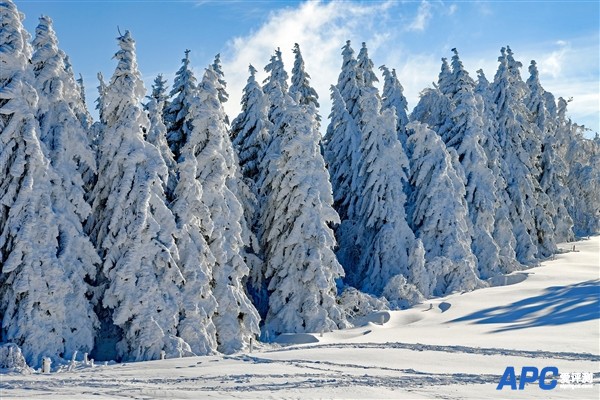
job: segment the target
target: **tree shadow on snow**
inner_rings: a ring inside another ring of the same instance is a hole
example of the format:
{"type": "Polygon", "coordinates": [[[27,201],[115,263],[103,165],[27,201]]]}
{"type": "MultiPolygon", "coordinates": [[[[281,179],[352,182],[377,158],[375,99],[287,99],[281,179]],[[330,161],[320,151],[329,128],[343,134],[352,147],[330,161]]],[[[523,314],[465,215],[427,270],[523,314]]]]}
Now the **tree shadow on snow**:
{"type": "Polygon", "coordinates": [[[593,280],[566,286],[558,286],[547,288],[543,294],[518,301],[511,304],[489,308],[455,319],[450,322],[473,321],[480,324],[509,324],[492,332],[501,332],[539,326],[545,326],[560,325],[577,322],[600,319],[600,280],[593,280]]]}

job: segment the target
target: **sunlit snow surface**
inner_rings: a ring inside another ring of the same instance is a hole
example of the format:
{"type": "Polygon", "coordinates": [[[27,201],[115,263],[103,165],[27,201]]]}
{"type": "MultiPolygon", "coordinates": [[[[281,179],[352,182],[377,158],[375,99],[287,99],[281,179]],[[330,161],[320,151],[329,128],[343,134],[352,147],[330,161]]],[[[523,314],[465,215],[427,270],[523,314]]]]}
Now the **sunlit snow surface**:
{"type": "Polygon", "coordinates": [[[23,375],[16,374],[0,375],[0,398],[55,399],[141,398],[180,399],[225,398],[279,399],[284,398],[442,398],[447,399],[480,398],[562,398],[597,399],[600,395],[600,353],[599,349],[600,293],[600,236],[576,243],[559,246],[569,251],[538,267],[517,274],[528,275],[505,280],[513,285],[488,288],[428,301],[409,310],[377,314],[365,319],[361,327],[330,333],[284,337],[281,345],[262,345],[252,353],[221,357],[201,357],[90,367],[79,365],[71,372],[23,375]],[[501,391],[495,389],[506,366],[514,366],[518,373],[522,366],[557,366],[560,372],[594,372],[594,387],[558,387],[550,391],[541,390],[536,384],[530,384],[521,392],[512,392],[508,386],[501,391]]]}

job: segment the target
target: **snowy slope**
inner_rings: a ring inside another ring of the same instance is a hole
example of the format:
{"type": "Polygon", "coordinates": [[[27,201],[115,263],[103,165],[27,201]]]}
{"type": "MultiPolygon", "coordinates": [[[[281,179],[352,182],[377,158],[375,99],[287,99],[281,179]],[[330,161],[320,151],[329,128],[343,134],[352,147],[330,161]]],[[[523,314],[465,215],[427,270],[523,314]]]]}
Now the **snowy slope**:
{"type": "MultiPolygon", "coordinates": [[[[92,367],[79,366],[72,372],[24,375],[0,375],[0,399],[23,398],[65,399],[132,398],[192,399],[207,398],[411,398],[479,399],[484,398],[563,398],[598,399],[600,392],[600,352],[599,348],[600,294],[600,236],[576,243],[576,251],[563,254],[537,268],[514,274],[506,279],[516,284],[494,287],[432,300],[408,310],[374,315],[360,327],[323,334],[286,336],[282,341],[289,341],[287,345],[262,345],[252,353],[229,356],[188,358],[92,367]],[[544,392],[536,385],[529,385],[521,392],[511,392],[509,387],[497,392],[496,387],[506,366],[514,366],[518,372],[522,366],[557,366],[560,372],[594,372],[594,387],[557,388],[544,392]]],[[[558,247],[572,250],[573,243],[558,247]]]]}

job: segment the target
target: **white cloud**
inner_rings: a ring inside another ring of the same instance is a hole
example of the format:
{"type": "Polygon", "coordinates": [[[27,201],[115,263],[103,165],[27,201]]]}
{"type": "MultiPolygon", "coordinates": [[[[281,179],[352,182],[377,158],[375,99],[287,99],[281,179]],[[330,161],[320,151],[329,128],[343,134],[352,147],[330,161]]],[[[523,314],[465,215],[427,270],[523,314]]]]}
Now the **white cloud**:
{"type": "MultiPolygon", "coordinates": [[[[442,54],[434,49],[409,51],[408,34],[398,29],[398,14],[402,18],[402,5],[396,2],[384,2],[359,3],[311,1],[272,12],[261,26],[247,36],[234,38],[221,53],[231,100],[225,106],[232,119],[240,112],[239,100],[248,75],[248,66],[251,62],[259,72],[257,79],[261,82],[266,76],[262,69],[268,62],[275,48],[280,47],[283,53],[286,69],[290,74],[293,63],[292,47],[296,42],[300,44],[311,82],[320,96],[321,112],[324,119],[323,130],[327,125],[327,117],[330,111],[329,86],[336,83],[341,64],[341,47],[350,39],[357,55],[362,41],[367,42],[369,53],[376,67],[383,64],[396,69],[401,82],[404,87],[410,110],[417,104],[419,92],[437,80],[442,56],[450,58],[452,54],[442,54]]],[[[569,42],[537,43],[525,50],[523,45],[513,47],[517,57],[524,65],[522,71],[523,79],[527,80],[529,60],[537,60],[543,86],[557,96],[569,97],[573,96],[575,100],[569,105],[570,113],[574,120],[598,130],[598,59],[589,55],[597,53],[597,39],[583,38],[569,38],[569,42]]],[[[497,59],[500,50],[491,48],[477,54],[460,53],[463,62],[472,77],[476,79],[476,70],[482,68],[491,82],[498,66],[497,59]]],[[[423,2],[419,8],[427,7],[426,13],[430,13],[430,3],[423,2]]],[[[196,77],[201,78],[202,69],[196,77]]]]}
{"type": "Polygon", "coordinates": [[[428,23],[432,16],[431,8],[431,4],[427,1],[423,0],[420,5],[416,16],[411,23],[407,26],[406,30],[411,31],[424,31],[428,23]]]}
{"type": "Polygon", "coordinates": [[[307,71],[311,76],[311,82],[320,96],[322,117],[327,118],[330,109],[329,88],[331,84],[336,83],[341,65],[341,47],[350,39],[357,55],[362,41],[367,42],[371,57],[376,54],[379,47],[388,41],[387,29],[379,24],[386,10],[391,6],[392,2],[364,4],[333,2],[326,3],[312,1],[303,3],[295,8],[286,8],[273,12],[262,26],[248,36],[234,38],[222,53],[223,66],[228,84],[228,91],[232,97],[226,105],[227,112],[233,119],[240,111],[239,101],[248,76],[248,65],[252,64],[259,72],[257,77],[261,82],[266,76],[263,70],[277,46],[281,48],[286,69],[290,74],[293,63],[293,54],[291,50],[295,42],[300,44],[307,71]]]}
{"type": "Polygon", "coordinates": [[[560,48],[551,53],[540,60],[540,73],[550,75],[554,78],[558,78],[561,74],[563,66],[566,56],[570,49],[569,43],[561,40],[556,43],[560,48]]]}

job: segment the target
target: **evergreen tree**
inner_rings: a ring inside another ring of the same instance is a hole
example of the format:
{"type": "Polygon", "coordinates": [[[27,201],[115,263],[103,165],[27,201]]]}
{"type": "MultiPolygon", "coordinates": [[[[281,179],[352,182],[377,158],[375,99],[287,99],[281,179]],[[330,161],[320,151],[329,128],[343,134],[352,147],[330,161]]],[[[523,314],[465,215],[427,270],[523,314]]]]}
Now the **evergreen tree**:
{"type": "Polygon", "coordinates": [[[332,85],[331,90],[332,109],[329,117],[330,121],[324,140],[324,156],[327,163],[332,182],[335,207],[339,214],[342,221],[354,218],[358,214],[354,206],[357,200],[356,189],[357,191],[358,172],[360,133],[356,124],[346,107],[343,99],[337,87],[332,85]]]}
{"type": "Polygon", "coordinates": [[[223,104],[228,101],[229,95],[226,90],[226,82],[224,78],[225,77],[222,68],[220,57],[220,53],[215,56],[212,66],[213,69],[217,75],[220,86],[218,90],[219,97],[219,101],[223,104]]]}
{"type": "Polygon", "coordinates": [[[374,65],[368,54],[368,50],[365,42],[364,41],[357,57],[357,62],[356,66],[359,85],[362,87],[372,88],[374,86],[374,82],[378,82],[379,81],[375,74],[373,70],[374,65]]]}
{"type": "Polygon", "coordinates": [[[284,68],[281,50],[278,48],[275,53],[271,58],[269,64],[266,65],[264,69],[269,75],[263,82],[263,91],[266,95],[270,104],[269,109],[269,121],[273,124],[275,124],[281,110],[278,110],[277,105],[281,103],[281,99],[278,99],[277,96],[281,96],[288,91],[288,82],[287,84],[288,75],[284,68]]]}
{"type": "Polygon", "coordinates": [[[404,147],[407,139],[406,126],[409,122],[407,111],[408,109],[408,104],[403,92],[403,87],[397,77],[395,69],[389,70],[386,66],[382,66],[379,68],[382,72],[384,77],[384,83],[382,97],[382,109],[392,109],[396,115],[396,129],[398,138],[404,147]]]}
{"type": "MultiPolygon", "coordinates": [[[[49,17],[42,16],[36,30],[36,36],[33,42],[34,50],[32,61],[34,76],[34,84],[39,96],[38,108],[36,116],[40,125],[40,140],[45,144],[46,154],[61,179],[61,183],[57,186],[57,190],[66,194],[66,199],[72,204],[63,204],[56,209],[63,210],[78,216],[79,221],[68,230],[73,229],[82,235],[81,223],[85,221],[91,211],[90,207],[84,200],[85,193],[83,176],[94,175],[96,168],[96,160],[89,143],[87,133],[70,106],[68,100],[77,96],[78,92],[73,93],[76,87],[66,84],[69,75],[64,67],[64,59],[58,48],[58,42],[49,17]]],[[[83,243],[71,243],[71,245],[81,246],[81,251],[89,251],[92,255],[96,251],[88,244],[87,249],[83,243]]],[[[72,255],[76,258],[77,247],[72,255]]],[[[55,198],[62,197],[57,193],[55,198]]]]}
{"type": "Polygon", "coordinates": [[[206,71],[198,89],[198,97],[193,100],[185,121],[192,128],[184,145],[192,148],[198,164],[197,179],[202,183],[203,189],[202,198],[209,211],[214,227],[208,242],[210,248],[216,260],[212,275],[213,294],[217,302],[217,309],[213,318],[216,329],[219,352],[231,353],[245,349],[251,338],[258,333],[259,315],[246,294],[242,283],[250,272],[242,256],[244,245],[242,233],[243,208],[236,196],[239,192],[239,187],[236,160],[225,122],[225,114],[218,97],[220,85],[217,75],[211,65],[206,71]]]}
{"type": "Polygon", "coordinates": [[[357,239],[360,234],[359,216],[356,207],[359,192],[358,177],[359,170],[360,120],[360,110],[359,103],[361,78],[358,73],[357,62],[349,40],[342,49],[342,66],[337,85],[331,89],[332,106],[330,120],[324,140],[324,154],[331,177],[334,194],[334,204],[342,222],[336,229],[336,235],[339,245],[337,255],[346,272],[346,283],[356,286],[360,286],[360,275],[358,269],[360,254],[360,249],[357,243],[357,239]]]}
{"type": "Polygon", "coordinates": [[[482,140],[481,144],[487,156],[488,167],[492,172],[496,189],[497,207],[495,212],[494,229],[492,235],[499,249],[500,264],[502,268],[502,273],[509,273],[521,268],[521,264],[516,259],[516,240],[512,228],[512,224],[510,220],[509,206],[510,200],[506,191],[506,183],[502,170],[502,150],[496,136],[497,132],[496,108],[490,84],[482,70],[477,70],[478,76],[475,93],[480,102],[478,102],[480,108],[479,112],[483,120],[482,140]]]}
{"type": "Polygon", "coordinates": [[[453,82],[452,73],[450,66],[448,63],[447,58],[441,58],[442,63],[441,70],[438,76],[438,83],[437,85],[442,94],[449,96],[453,94],[455,90],[453,82]]]}
{"type": "Polygon", "coordinates": [[[450,98],[442,93],[438,87],[424,89],[421,93],[419,101],[411,113],[410,120],[420,122],[429,126],[428,127],[441,135],[450,131],[451,126],[447,117],[452,113],[452,104],[450,98]]]}
{"type": "MultiPolygon", "coordinates": [[[[167,91],[167,82],[165,78],[164,78],[162,74],[158,74],[155,78],[152,85],[152,91],[150,96],[146,96],[150,99],[155,99],[158,103],[163,102],[163,108],[165,108],[169,105],[167,91]]],[[[163,112],[163,110],[160,111],[163,112]]]]}
{"type": "Polygon", "coordinates": [[[549,108],[556,112],[553,96],[544,90],[540,83],[536,62],[532,60],[529,68],[530,76],[526,83],[530,92],[525,102],[530,113],[530,122],[536,126],[541,136],[540,174],[539,181],[545,202],[543,206],[544,210],[552,220],[554,227],[553,233],[558,241],[567,241],[575,239],[572,232],[573,221],[566,207],[570,202],[570,193],[565,181],[567,172],[566,165],[556,150],[560,145],[555,139],[556,123],[556,116],[552,117],[550,113],[549,108]]]}
{"type": "Polygon", "coordinates": [[[175,75],[174,84],[168,96],[173,99],[164,109],[164,122],[167,128],[167,140],[176,160],[179,157],[180,149],[187,140],[186,136],[190,133],[191,127],[184,122],[189,111],[189,107],[196,94],[196,79],[190,66],[189,54],[191,50],[185,50],[185,56],[182,60],[182,65],[175,75]]]}
{"type": "Polygon", "coordinates": [[[463,180],[453,166],[452,156],[439,136],[422,124],[414,122],[407,126],[412,132],[409,136],[407,144],[408,155],[410,159],[411,175],[410,179],[412,191],[409,197],[411,225],[418,238],[423,242],[431,290],[427,295],[441,295],[460,290],[473,290],[481,284],[476,273],[476,259],[471,250],[471,234],[468,221],[468,211],[465,199],[466,194],[463,180]]]}
{"type": "Polygon", "coordinates": [[[98,88],[97,86],[98,93],[98,97],[96,101],[96,108],[98,111],[99,116],[99,120],[102,124],[106,122],[105,109],[105,97],[107,90],[107,86],[104,80],[103,74],[100,71],[97,75],[98,81],[98,88]]]}
{"type": "Polygon", "coordinates": [[[569,169],[567,177],[567,184],[573,199],[567,207],[574,223],[573,230],[576,236],[587,236],[596,232],[600,229],[600,150],[600,145],[597,134],[593,140],[585,139],[583,135],[585,128],[572,122],[566,115],[568,101],[559,97],[557,111],[557,125],[556,136],[563,143],[568,143],[568,146],[559,146],[559,152],[564,151],[564,158],[569,161],[569,169]]]}
{"type": "Polygon", "coordinates": [[[97,319],[87,298],[89,287],[85,282],[98,262],[97,256],[82,233],[78,217],[73,211],[66,194],[60,192],[61,180],[44,154],[44,146],[39,140],[39,128],[35,118],[38,96],[32,84],[33,78],[29,64],[31,49],[28,44],[29,35],[22,26],[22,16],[12,1],[0,2],[0,65],[0,144],[0,205],[0,318],[2,322],[1,341],[15,343],[20,346],[29,365],[38,367],[44,355],[55,360],[71,357],[75,351],[90,351],[93,346],[97,319]],[[57,210],[57,206],[66,206],[69,210],[57,210]]]}
{"type": "Polygon", "coordinates": [[[232,121],[231,137],[239,158],[239,163],[243,176],[257,183],[259,180],[259,167],[266,148],[269,142],[269,131],[270,125],[267,118],[268,108],[268,103],[267,98],[255,77],[256,69],[250,64],[249,69],[250,75],[244,88],[241,101],[242,109],[241,113],[232,121]]]}
{"type": "Polygon", "coordinates": [[[502,171],[507,183],[507,192],[510,199],[509,206],[509,211],[516,240],[516,252],[517,260],[524,264],[534,264],[537,256],[548,256],[553,250],[553,243],[551,222],[542,207],[542,203],[538,202],[541,192],[535,175],[537,171],[535,164],[536,156],[535,144],[536,130],[528,121],[528,113],[523,101],[526,93],[526,86],[520,78],[519,70],[521,63],[515,61],[510,50],[503,48],[499,59],[500,65],[496,74],[493,86],[493,90],[496,107],[498,126],[498,140],[503,152],[502,171]]]}
{"type": "Polygon", "coordinates": [[[324,157],[327,163],[333,189],[334,205],[341,219],[341,223],[336,229],[336,236],[339,246],[336,254],[346,273],[346,282],[357,287],[360,283],[360,275],[357,270],[361,252],[356,240],[359,234],[359,213],[356,206],[359,199],[359,188],[358,184],[360,132],[356,123],[346,108],[345,103],[337,87],[332,85],[331,89],[332,109],[329,117],[330,121],[324,140],[324,157]]]}
{"type": "Polygon", "coordinates": [[[177,337],[179,290],[183,277],[176,263],[177,251],[174,240],[175,222],[172,214],[166,206],[162,182],[166,180],[167,168],[158,150],[143,139],[143,131],[149,127],[149,122],[140,105],[145,91],[137,66],[134,41],[128,31],[118,38],[120,49],[115,56],[119,63],[104,96],[104,112],[106,123],[99,148],[99,178],[94,190],[93,214],[88,221],[88,228],[104,261],[98,280],[104,287],[102,302],[104,324],[113,324],[119,328],[119,341],[116,347],[118,357],[125,360],[143,360],[158,359],[163,350],[171,357],[189,352],[189,346],[177,337]]]}
{"type": "Polygon", "coordinates": [[[179,336],[189,344],[192,352],[197,355],[205,355],[213,353],[217,348],[216,328],[213,319],[217,306],[216,300],[212,293],[213,284],[213,270],[217,262],[208,244],[214,228],[209,209],[203,201],[203,190],[197,156],[197,143],[193,140],[194,136],[188,136],[188,141],[182,146],[179,161],[176,165],[177,184],[173,192],[173,199],[171,208],[175,216],[177,225],[176,242],[179,254],[179,265],[185,280],[182,290],[182,299],[180,309],[178,330],[179,336]]]}
{"type": "Polygon", "coordinates": [[[83,76],[79,73],[79,78],[76,80],[79,97],[79,106],[80,104],[79,110],[82,112],[77,115],[80,122],[85,129],[89,129],[93,123],[93,119],[88,109],[86,102],[86,94],[83,76]]]}
{"type": "Polygon", "coordinates": [[[360,86],[362,78],[358,72],[357,65],[357,61],[354,57],[354,51],[351,46],[351,42],[348,40],[342,50],[342,54],[343,58],[341,71],[338,79],[337,88],[340,93],[350,115],[358,121],[359,113],[359,108],[358,101],[360,94],[360,86]]]}
{"type": "Polygon", "coordinates": [[[319,146],[320,135],[316,127],[316,120],[292,100],[290,96],[281,94],[278,98],[286,102],[277,106],[284,111],[275,128],[276,133],[267,153],[274,155],[274,159],[264,164],[267,169],[262,193],[267,194],[262,221],[264,232],[262,236],[267,266],[267,277],[269,281],[269,309],[265,323],[266,336],[288,332],[320,332],[346,326],[345,316],[336,302],[336,279],[342,276],[343,272],[334,254],[335,238],[329,224],[340,222],[332,206],[331,186],[319,146]]]}
{"type": "Polygon", "coordinates": [[[269,144],[271,124],[268,119],[268,111],[269,107],[267,98],[255,78],[256,70],[251,64],[249,68],[250,75],[243,91],[241,103],[242,107],[241,113],[232,121],[231,135],[238,159],[243,182],[248,191],[241,191],[240,199],[244,210],[244,216],[251,233],[250,240],[245,250],[245,260],[250,270],[248,285],[249,292],[260,315],[264,318],[268,309],[268,293],[264,276],[264,264],[262,260],[262,253],[258,242],[259,230],[259,185],[263,178],[262,172],[259,167],[265,155],[266,148],[269,144]]]}
{"type": "Polygon", "coordinates": [[[158,99],[165,98],[159,95],[156,98],[152,96],[149,102],[143,107],[147,110],[150,125],[145,139],[159,150],[160,154],[166,165],[168,172],[166,179],[163,183],[163,187],[168,204],[173,200],[173,194],[177,183],[176,162],[167,141],[167,129],[163,121],[163,116],[164,102],[158,99]]]}
{"type": "MultiPolygon", "coordinates": [[[[291,85],[289,89],[290,94],[301,106],[311,106],[315,112],[319,108],[318,95],[315,90],[309,83],[310,75],[305,70],[304,62],[299,45],[296,43],[293,48],[293,52],[295,55],[295,62],[292,70],[291,85]]],[[[321,118],[317,115],[318,121],[321,118]]]]}
{"type": "Polygon", "coordinates": [[[287,84],[288,75],[285,70],[282,58],[282,53],[278,47],[274,54],[271,58],[269,64],[266,65],[264,69],[268,74],[269,72],[269,77],[263,82],[264,86],[264,92],[268,93],[275,88],[275,84],[277,83],[283,92],[287,92],[288,88],[288,82],[287,84]]]}
{"type": "MultiPolygon", "coordinates": [[[[363,123],[360,147],[360,192],[358,210],[361,217],[360,224],[363,234],[358,238],[361,251],[360,263],[358,269],[361,283],[360,287],[366,292],[381,295],[384,291],[391,296],[391,292],[386,286],[396,275],[403,275],[411,282],[418,282],[421,290],[429,292],[429,284],[424,267],[424,258],[411,260],[411,253],[422,245],[417,241],[406,220],[405,208],[406,198],[404,187],[408,185],[408,178],[404,171],[408,170],[408,161],[401,144],[397,138],[394,113],[391,109],[380,113],[381,105],[375,89],[365,90],[360,101],[361,112],[363,116],[363,123]]],[[[405,288],[398,287],[394,297],[387,300],[393,301],[403,300],[405,288]]]]}
{"type": "Polygon", "coordinates": [[[448,125],[452,126],[451,130],[446,134],[446,145],[455,149],[459,157],[460,164],[465,176],[466,199],[469,211],[470,221],[473,227],[472,250],[478,261],[479,275],[483,278],[501,274],[504,269],[501,264],[499,249],[493,237],[496,211],[499,206],[499,201],[496,195],[498,191],[493,174],[489,167],[487,156],[482,146],[484,124],[480,112],[481,108],[478,103],[479,99],[474,95],[475,83],[464,68],[456,49],[453,49],[454,55],[452,59],[452,80],[451,85],[453,89],[450,93],[453,111],[448,117],[448,125]]]}

